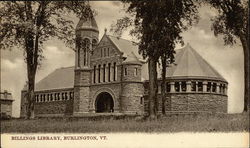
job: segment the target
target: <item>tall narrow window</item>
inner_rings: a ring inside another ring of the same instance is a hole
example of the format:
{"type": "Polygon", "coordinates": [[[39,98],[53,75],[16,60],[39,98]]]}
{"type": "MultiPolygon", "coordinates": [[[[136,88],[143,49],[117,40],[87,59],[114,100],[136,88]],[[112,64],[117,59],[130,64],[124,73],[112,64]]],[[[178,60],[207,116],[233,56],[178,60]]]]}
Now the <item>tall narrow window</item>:
{"type": "Polygon", "coordinates": [[[94,73],[93,78],[93,83],[96,83],[96,66],[94,66],[94,71],[93,69],[94,73]]]}
{"type": "Polygon", "coordinates": [[[138,74],[138,69],[136,67],[134,70],[134,76],[137,76],[138,74]]]}
{"type": "Polygon", "coordinates": [[[103,57],[103,50],[104,49],[100,48],[101,52],[101,57],[103,57]]]}
{"type": "Polygon", "coordinates": [[[168,93],[169,91],[170,93],[171,86],[169,82],[168,81],[166,85],[167,89],[166,87],[168,93]]]}
{"type": "Polygon", "coordinates": [[[212,92],[216,92],[216,83],[213,83],[212,88],[212,92]]]}
{"type": "Polygon", "coordinates": [[[180,91],[180,83],[179,82],[175,82],[175,91],[178,92],[180,91]]]}
{"type": "Polygon", "coordinates": [[[199,92],[203,91],[203,86],[202,82],[198,82],[198,90],[199,92]]]}
{"type": "Polygon", "coordinates": [[[186,82],[184,81],[181,82],[181,87],[182,91],[184,91],[185,92],[187,87],[186,84],[186,82]]]}
{"type": "Polygon", "coordinates": [[[106,73],[105,75],[106,68],[106,64],[104,64],[103,67],[103,82],[105,82],[105,81],[106,73]]]}
{"type": "Polygon", "coordinates": [[[111,49],[107,48],[107,55],[109,58],[109,54],[110,50],[111,49]]]}
{"type": "Polygon", "coordinates": [[[106,57],[106,48],[102,49],[104,50],[104,57],[106,57]]]}
{"type": "Polygon", "coordinates": [[[101,69],[101,65],[98,65],[98,83],[100,83],[100,77],[101,69]]]}
{"type": "Polygon", "coordinates": [[[191,84],[191,91],[196,91],[196,81],[192,81],[191,84]]]}
{"type": "Polygon", "coordinates": [[[116,81],[116,63],[114,63],[114,73],[113,77],[114,75],[113,80],[116,81]]]}
{"type": "Polygon", "coordinates": [[[207,87],[207,92],[211,92],[211,82],[208,82],[207,87]]]}
{"type": "Polygon", "coordinates": [[[127,73],[127,68],[124,68],[124,74],[126,77],[127,73]]]}
{"type": "Polygon", "coordinates": [[[110,78],[111,76],[111,63],[108,63],[108,82],[112,81],[111,80],[110,78]]]}
{"type": "Polygon", "coordinates": [[[53,101],[53,94],[50,94],[50,101],[53,101]]]}

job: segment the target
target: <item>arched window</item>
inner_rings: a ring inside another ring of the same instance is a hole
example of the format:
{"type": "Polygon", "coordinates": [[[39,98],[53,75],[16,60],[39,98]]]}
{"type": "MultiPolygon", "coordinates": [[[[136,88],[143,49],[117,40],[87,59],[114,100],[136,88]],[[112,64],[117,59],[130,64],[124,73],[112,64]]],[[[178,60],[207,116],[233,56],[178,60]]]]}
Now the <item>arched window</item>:
{"type": "Polygon", "coordinates": [[[167,88],[167,92],[170,92],[171,86],[169,82],[167,82],[166,86],[167,86],[166,90],[167,88]]]}
{"type": "Polygon", "coordinates": [[[88,65],[88,53],[90,50],[90,40],[86,38],[85,38],[82,43],[83,53],[83,57],[84,63],[83,61],[84,66],[88,65]]]}

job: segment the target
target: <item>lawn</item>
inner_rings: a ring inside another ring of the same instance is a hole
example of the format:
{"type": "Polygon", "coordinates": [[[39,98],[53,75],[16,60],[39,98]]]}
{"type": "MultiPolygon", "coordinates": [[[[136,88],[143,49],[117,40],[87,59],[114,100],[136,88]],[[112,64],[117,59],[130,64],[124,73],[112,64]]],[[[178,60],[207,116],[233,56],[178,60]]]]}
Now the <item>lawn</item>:
{"type": "Polygon", "coordinates": [[[135,132],[158,133],[181,132],[249,132],[249,120],[248,113],[244,113],[242,114],[203,114],[181,115],[168,115],[160,118],[156,120],[145,120],[138,117],[130,116],[107,116],[85,117],[49,118],[39,118],[31,120],[19,119],[14,119],[1,121],[1,133],[82,133],[119,132],[135,132]]]}

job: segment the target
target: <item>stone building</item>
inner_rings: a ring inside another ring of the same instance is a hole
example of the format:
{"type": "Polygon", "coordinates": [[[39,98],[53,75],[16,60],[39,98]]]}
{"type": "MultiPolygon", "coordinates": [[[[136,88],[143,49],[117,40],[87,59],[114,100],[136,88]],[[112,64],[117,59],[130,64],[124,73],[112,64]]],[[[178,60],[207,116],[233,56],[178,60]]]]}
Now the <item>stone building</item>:
{"type": "Polygon", "coordinates": [[[0,92],[0,95],[1,99],[0,97],[1,111],[1,115],[4,114],[5,114],[11,117],[12,115],[12,104],[14,100],[13,101],[12,94],[8,92],[5,90],[4,92],[0,92]]]}
{"type": "MultiPolygon", "coordinates": [[[[80,19],[76,29],[75,66],[61,68],[57,69],[46,77],[36,84],[35,91],[36,96],[35,113],[38,116],[43,116],[86,115],[86,113],[110,113],[133,114],[143,114],[147,112],[148,78],[148,68],[147,61],[143,60],[142,56],[138,54],[138,47],[134,42],[109,35],[105,33],[99,42],[99,31],[95,19],[91,19],[80,19]]],[[[227,81],[211,66],[188,44],[186,47],[176,50],[176,63],[170,66],[167,70],[167,96],[169,101],[166,104],[166,111],[171,112],[227,112],[227,81]]],[[[22,90],[21,112],[21,116],[24,116],[26,107],[25,95],[26,89],[22,90]]],[[[159,76],[159,88],[161,79],[159,76]]],[[[158,73],[160,76],[160,69],[158,73]]]]}

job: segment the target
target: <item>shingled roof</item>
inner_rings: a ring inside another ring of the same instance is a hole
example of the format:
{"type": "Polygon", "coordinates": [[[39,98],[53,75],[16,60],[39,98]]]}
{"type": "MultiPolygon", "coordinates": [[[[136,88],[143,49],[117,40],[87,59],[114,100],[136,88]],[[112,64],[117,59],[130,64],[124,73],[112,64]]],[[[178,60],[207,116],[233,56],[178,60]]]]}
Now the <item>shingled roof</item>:
{"type": "Polygon", "coordinates": [[[107,35],[107,36],[115,45],[123,54],[124,57],[132,56],[135,55],[137,59],[141,61],[143,60],[142,55],[141,56],[138,52],[138,47],[137,43],[133,42],[129,40],[123,39],[118,37],[110,36],[112,35],[107,35]]]}
{"type": "Polygon", "coordinates": [[[98,32],[99,32],[99,31],[96,21],[94,17],[88,18],[81,17],[81,18],[78,23],[76,27],[76,30],[85,29],[89,29],[94,30],[98,32]]]}
{"type": "Polygon", "coordinates": [[[74,67],[64,67],[66,68],[61,68],[57,69],[51,73],[43,79],[38,82],[35,87],[36,92],[37,91],[48,90],[56,89],[73,88],[74,86],[74,67]]]}
{"type": "MultiPolygon", "coordinates": [[[[195,50],[188,44],[183,48],[179,49],[176,50],[175,63],[171,65],[171,66],[167,68],[167,72],[166,74],[168,78],[174,78],[172,79],[183,78],[193,78],[212,79],[226,81],[207,61],[195,50]]],[[[148,80],[148,66],[143,65],[143,69],[142,76],[144,80],[148,80]]],[[[162,77],[161,76],[161,72],[159,68],[158,70],[158,78],[162,77]]]]}

